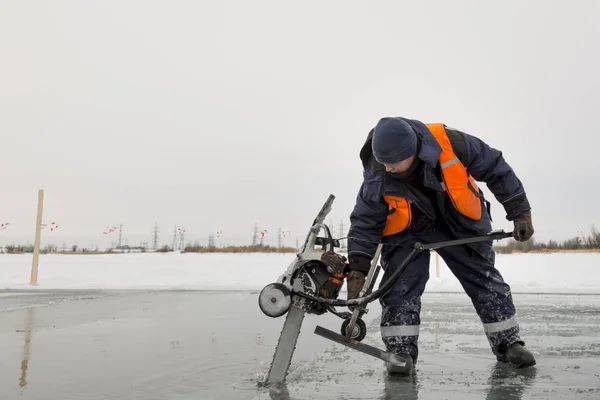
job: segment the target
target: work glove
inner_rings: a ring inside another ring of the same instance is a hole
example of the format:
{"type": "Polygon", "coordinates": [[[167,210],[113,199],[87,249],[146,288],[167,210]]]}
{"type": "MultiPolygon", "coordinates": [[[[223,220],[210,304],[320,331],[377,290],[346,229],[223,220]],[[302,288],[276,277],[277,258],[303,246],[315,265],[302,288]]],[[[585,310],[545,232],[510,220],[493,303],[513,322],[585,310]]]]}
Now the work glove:
{"type": "Polygon", "coordinates": [[[350,271],[347,276],[347,290],[348,292],[347,299],[350,300],[358,298],[361,291],[365,283],[366,279],[366,275],[360,271],[350,271]]]}
{"type": "MultiPolygon", "coordinates": [[[[351,255],[349,259],[348,269],[350,270],[346,277],[347,285],[347,300],[350,300],[358,298],[361,290],[363,289],[369,269],[371,265],[371,261],[368,257],[360,255],[351,255]]],[[[349,306],[350,311],[354,309],[354,306],[349,306]]]]}
{"type": "Polygon", "coordinates": [[[514,225],[513,237],[520,242],[524,242],[528,240],[532,237],[534,233],[534,229],[532,223],[531,213],[532,212],[528,211],[515,217],[513,221],[514,225]]]}

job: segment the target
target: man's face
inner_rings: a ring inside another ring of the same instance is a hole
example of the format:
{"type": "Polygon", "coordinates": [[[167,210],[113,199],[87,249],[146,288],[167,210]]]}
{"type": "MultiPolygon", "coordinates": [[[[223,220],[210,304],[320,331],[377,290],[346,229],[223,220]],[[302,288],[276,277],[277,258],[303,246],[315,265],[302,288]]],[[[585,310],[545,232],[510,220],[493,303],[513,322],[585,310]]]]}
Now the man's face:
{"type": "Polygon", "coordinates": [[[407,159],[396,163],[388,164],[384,164],[385,167],[387,172],[392,173],[401,173],[405,172],[409,169],[417,155],[413,155],[407,159]]]}

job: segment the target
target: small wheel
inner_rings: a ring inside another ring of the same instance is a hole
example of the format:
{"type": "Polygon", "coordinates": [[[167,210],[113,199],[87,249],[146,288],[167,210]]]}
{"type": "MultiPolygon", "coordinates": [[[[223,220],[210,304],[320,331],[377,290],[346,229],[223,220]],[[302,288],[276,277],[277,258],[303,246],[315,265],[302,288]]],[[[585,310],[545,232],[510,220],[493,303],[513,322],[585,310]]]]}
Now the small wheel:
{"type": "Polygon", "coordinates": [[[265,315],[275,318],[284,315],[289,309],[291,305],[291,294],[288,288],[284,285],[280,283],[273,283],[264,287],[259,295],[259,306],[265,315]]]}
{"type": "MultiPolygon", "coordinates": [[[[359,342],[363,340],[366,335],[366,331],[367,331],[365,322],[361,319],[359,317],[356,321],[351,338],[359,342]]],[[[348,326],[350,322],[350,317],[343,322],[341,329],[341,334],[346,337],[347,335],[348,326]]]]}

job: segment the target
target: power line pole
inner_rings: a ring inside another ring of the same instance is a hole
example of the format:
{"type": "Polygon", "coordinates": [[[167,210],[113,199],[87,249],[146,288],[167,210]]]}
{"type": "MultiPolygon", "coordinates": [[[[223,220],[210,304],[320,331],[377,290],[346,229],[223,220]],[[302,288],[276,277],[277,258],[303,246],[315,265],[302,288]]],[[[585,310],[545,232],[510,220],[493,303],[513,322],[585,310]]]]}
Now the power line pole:
{"type": "Polygon", "coordinates": [[[280,226],[278,229],[278,248],[281,248],[282,246],[282,231],[280,226]]]}
{"type": "Polygon", "coordinates": [[[258,241],[258,225],[259,224],[255,223],[253,235],[252,240],[252,246],[256,246],[258,241]]]}
{"type": "Polygon", "coordinates": [[[177,248],[177,229],[175,225],[174,230],[174,232],[172,244],[172,251],[175,251],[177,248]]]}
{"type": "Polygon", "coordinates": [[[118,245],[117,246],[118,249],[121,249],[122,245],[122,224],[120,224],[119,229],[118,245]]]}
{"type": "Polygon", "coordinates": [[[155,224],[153,231],[153,250],[157,250],[158,248],[158,237],[159,229],[157,224],[155,224]]]}
{"type": "MultiPolygon", "coordinates": [[[[345,235],[343,219],[340,222],[340,226],[339,237],[344,237],[345,235]]],[[[340,240],[340,248],[343,249],[345,248],[344,244],[344,240],[340,240]]]]}
{"type": "Polygon", "coordinates": [[[184,243],[184,238],[185,230],[183,226],[181,229],[180,227],[180,250],[182,250],[183,251],[185,246],[184,243]]]}

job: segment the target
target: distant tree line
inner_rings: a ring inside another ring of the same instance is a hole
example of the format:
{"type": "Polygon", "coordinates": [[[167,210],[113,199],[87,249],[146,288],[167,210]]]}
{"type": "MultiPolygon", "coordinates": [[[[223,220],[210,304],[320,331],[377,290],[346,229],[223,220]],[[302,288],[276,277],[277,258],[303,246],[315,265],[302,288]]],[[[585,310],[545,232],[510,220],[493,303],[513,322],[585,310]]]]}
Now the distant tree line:
{"type": "Polygon", "coordinates": [[[4,252],[7,253],[11,254],[24,253],[33,253],[34,246],[32,245],[16,245],[12,244],[10,245],[6,245],[4,248],[4,252]]]}
{"type": "MultiPolygon", "coordinates": [[[[278,247],[266,245],[244,246],[225,246],[221,247],[211,246],[202,246],[198,244],[189,244],[184,248],[184,252],[195,253],[295,253],[298,249],[291,247],[278,247]]],[[[57,245],[49,244],[40,249],[40,254],[59,253],[73,254],[74,253],[99,254],[111,254],[127,252],[130,250],[144,252],[148,251],[147,249],[129,248],[126,246],[119,250],[112,249],[100,250],[96,247],[95,249],[81,248],[76,245],[66,248],[58,249],[57,245]]],[[[33,253],[34,246],[30,244],[24,245],[19,245],[11,244],[0,248],[0,252],[10,254],[33,253]]],[[[161,253],[166,253],[174,251],[171,246],[165,245],[155,251],[161,253]]]]}
{"type": "Polygon", "coordinates": [[[278,247],[266,245],[232,246],[217,247],[215,246],[202,246],[195,244],[197,245],[189,245],[184,248],[184,252],[199,253],[294,253],[298,250],[293,247],[278,247]]]}
{"type": "MultiPolygon", "coordinates": [[[[94,249],[89,249],[84,247],[80,248],[76,245],[73,245],[67,249],[68,248],[63,248],[59,250],[57,245],[53,244],[49,244],[40,248],[40,254],[59,253],[74,253],[78,252],[83,253],[113,253],[112,248],[101,252],[97,247],[94,249]]],[[[0,252],[11,254],[29,253],[33,253],[34,247],[32,244],[22,245],[8,244],[10,245],[5,245],[3,249],[0,246],[0,252]]]]}
{"type": "MultiPolygon", "coordinates": [[[[600,233],[593,225],[588,236],[576,236],[560,242],[553,240],[546,242],[538,241],[533,237],[525,242],[518,242],[513,239],[494,245],[494,249],[501,254],[509,254],[515,252],[561,251],[570,250],[600,251],[600,233]]],[[[197,243],[185,245],[184,252],[189,253],[294,253],[298,250],[294,247],[262,245],[234,246],[203,246],[197,243]]],[[[138,250],[144,252],[149,250],[135,248],[118,250],[108,249],[101,251],[96,247],[95,249],[81,248],[74,244],[68,248],[64,246],[59,250],[57,245],[49,244],[40,249],[40,254],[58,253],[113,254],[138,250]]],[[[0,248],[0,252],[10,254],[33,253],[33,244],[21,245],[10,244],[0,248]]],[[[175,251],[170,246],[166,245],[155,250],[163,253],[175,251]]]]}
{"type": "Polygon", "coordinates": [[[494,246],[494,248],[498,253],[507,254],[514,252],[550,251],[573,250],[600,250],[600,233],[593,225],[588,236],[576,236],[560,242],[552,240],[547,242],[537,241],[533,237],[529,240],[525,242],[518,242],[514,240],[510,240],[505,244],[499,244],[494,246]]]}

